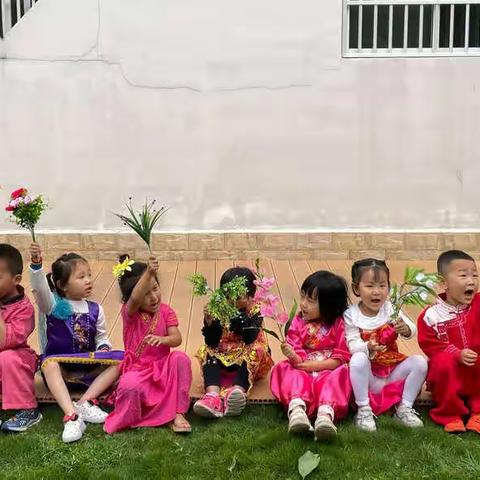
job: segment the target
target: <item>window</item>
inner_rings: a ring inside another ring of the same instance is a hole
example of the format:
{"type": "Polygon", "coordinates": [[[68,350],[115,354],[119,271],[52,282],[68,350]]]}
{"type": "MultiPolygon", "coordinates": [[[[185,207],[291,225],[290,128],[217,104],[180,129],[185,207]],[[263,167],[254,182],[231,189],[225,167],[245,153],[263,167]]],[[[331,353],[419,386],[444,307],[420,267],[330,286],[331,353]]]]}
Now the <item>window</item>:
{"type": "Polygon", "coordinates": [[[480,0],[476,0],[468,2],[455,0],[344,0],[343,37],[343,52],[345,57],[402,56],[463,56],[480,55],[480,0]]]}

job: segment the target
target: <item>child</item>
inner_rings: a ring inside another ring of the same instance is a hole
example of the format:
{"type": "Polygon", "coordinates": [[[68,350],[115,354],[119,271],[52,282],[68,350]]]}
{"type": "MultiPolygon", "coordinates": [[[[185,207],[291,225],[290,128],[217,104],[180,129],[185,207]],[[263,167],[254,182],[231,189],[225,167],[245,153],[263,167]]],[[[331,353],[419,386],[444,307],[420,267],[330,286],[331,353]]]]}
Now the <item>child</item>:
{"type": "Polygon", "coordinates": [[[0,244],[0,384],[2,396],[2,410],[17,410],[16,415],[2,424],[3,431],[21,432],[40,422],[42,417],[37,408],[34,386],[34,377],[37,366],[37,357],[34,351],[27,345],[27,340],[34,329],[34,309],[29,299],[25,296],[23,288],[20,284],[22,277],[23,265],[22,256],[16,248],[7,244],[0,244]]]}
{"type": "Polygon", "coordinates": [[[295,317],[288,331],[286,343],[282,345],[282,351],[288,359],[274,366],[271,376],[271,389],[275,397],[288,409],[289,431],[299,433],[314,431],[315,438],[319,440],[335,436],[337,431],[334,421],[347,415],[351,389],[347,364],[350,356],[345,341],[342,313],[347,309],[347,286],[342,278],[326,271],[317,271],[306,278],[301,287],[301,313],[295,317]],[[313,429],[308,418],[316,414],[316,418],[313,429]]]}
{"type": "Polygon", "coordinates": [[[352,269],[352,289],[355,295],[360,298],[360,302],[347,310],[344,316],[347,342],[351,354],[350,369],[351,382],[358,410],[355,419],[356,426],[365,431],[376,431],[374,416],[384,412],[399,402],[394,418],[401,423],[409,427],[422,427],[423,423],[413,408],[413,404],[425,380],[428,367],[426,360],[421,355],[406,356],[398,351],[396,340],[399,334],[406,339],[413,338],[416,332],[416,326],[402,312],[397,321],[390,327],[393,308],[388,299],[390,288],[389,269],[384,261],[368,258],[354,262],[352,269]]]}
{"type": "Polygon", "coordinates": [[[420,315],[418,320],[419,336],[419,345],[429,358],[430,367],[427,381],[427,385],[433,396],[435,407],[431,409],[430,415],[434,422],[444,426],[445,431],[451,433],[460,433],[469,430],[480,434],[480,365],[478,359],[480,348],[480,296],[477,292],[478,288],[478,273],[474,259],[463,251],[453,250],[442,253],[437,260],[437,268],[442,280],[440,285],[445,291],[433,306],[426,308],[420,315]],[[465,426],[462,416],[471,415],[465,426]]]}
{"type": "Polygon", "coordinates": [[[97,397],[111,386],[119,376],[118,365],[124,352],[112,351],[106,330],[105,316],[102,307],[96,303],[85,300],[92,293],[92,281],[90,267],[85,259],[74,253],[64,254],[52,264],[52,272],[47,281],[42,265],[41,251],[38,244],[33,243],[30,248],[31,261],[30,274],[33,293],[40,311],[46,317],[40,320],[39,330],[46,327],[46,341],[41,337],[41,371],[48,388],[64,413],[64,428],[61,440],[67,443],[79,440],[82,436],[86,427],[84,422],[103,423],[107,414],[97,406],[97,397]],[[88,387],[77,403],[72,402],[68,387],[88,387]]]}
{"type": "MultiPolygon", "coordinates": [[[[178,351],[170,352],[170,348],[178,347],[182,341],[175,312],[168,305],[161,303],[160,285],[157,276],[159,265],[155,257],[150,257],[148,264],[136,262],[119,279],[123,302],[122,313],[124,328],[125,357],[121,367],[121,376],[114,395],[114,409],[106,419],[104,429],[109,434],[130,428],[160,426],[171,422],[170,426],[175,433],[186,433],[191,431],[190,425],[184,416],[190,405],[189,391],[192,377],[190,360],[184,352],[178,351]]],[[[122,256],[120,262],[125,260],[127,256],[122,256]]]]}
{"type": "Polygon", "coordinates": [[[223,327],[218,320],[214,320],[205,314],[202,332],[205,342],[197,354],[202,367],[206,394],[194,404],[193,410],[197,415],[208,418],[219,418],[223,416],[237,416],[241,414],[246,404],[246,396],[257,379],[266,375],[270,370],[273,364],[265,334],[261,330],[263,319],[258,313],[258,308],[253,301],[256,290],[254,273],[249,268],[236,267],[226,270],[220,280],[221,287],[237,277],[245,277],[248,291],[247,297],[238,300],[236,306],[241,314],[231,320],[228,327],[223,327]],[[228,384],[232,385],[221,392],[222,387],[228,384]]]}

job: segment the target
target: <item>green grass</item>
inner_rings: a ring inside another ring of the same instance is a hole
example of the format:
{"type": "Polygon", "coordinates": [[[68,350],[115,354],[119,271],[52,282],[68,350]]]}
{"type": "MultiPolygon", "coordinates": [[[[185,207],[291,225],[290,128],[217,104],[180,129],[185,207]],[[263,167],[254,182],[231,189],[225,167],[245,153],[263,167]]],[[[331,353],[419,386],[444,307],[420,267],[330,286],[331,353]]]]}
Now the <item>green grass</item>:
{"type": "Polygon", "coordinates": [[[329,444],[313,442],[313,437],[298,438],[288,434],[286,416],[279,406],[272,405],[247,407],[241,418],[229,418],[211,422],[190,416],[194,432],[188,436],[177,436],[167,428],[143,429],[106,437],[99,425],[90,425],[81,441],[67,446],[61,442],[61,413],[53,406],[43,408],[44,421],[24,434],[0,435],[0,478],[11,479],[112,479],[164,478],[169,479],[299,479],[296,460],[308,449],[320,455],[320,466],[307,479],[394,479],[403,478],[422,479],[480,479],[480,437],[472,433],[456,436],[445,434],[441,428],[428,421],[425,428],[413,431],[398,425],[389,417],[381,417],[378,421],[378,431],[374,434],[361,433],[353,427],[350,418],[340,424],[338,438],[329,444]]]}

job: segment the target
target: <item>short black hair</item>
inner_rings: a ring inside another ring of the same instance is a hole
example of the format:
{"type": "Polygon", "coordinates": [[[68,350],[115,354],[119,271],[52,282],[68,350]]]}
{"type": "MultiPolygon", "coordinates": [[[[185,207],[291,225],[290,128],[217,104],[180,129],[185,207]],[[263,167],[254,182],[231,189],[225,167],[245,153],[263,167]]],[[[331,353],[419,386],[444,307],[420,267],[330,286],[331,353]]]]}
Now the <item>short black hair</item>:
{"type": "Polygon", "coordinates": [[[7,265],[8,270],[12,276],[21,275],[23,271],[23,261],[22,256],[19,250],[13,246],[8,244],[0,244],[0,259],[5,261],[7,265]]]}
{"type": "Polygon", "coordinates": [[[220,280],[220,285],[221,287],[226,284],[238,277],[243,277],[247,279],[246,285],[247,291],[249,297],[253,297],[256,292],[256,287],[255,283],[256,277],[253,271],[246,267],[234,267],[225,271],[222,276],[220,280]]]}
{"type": "Polygon", "coordinates": [[[460,250],[450,250],[445,252],[444,252],[438,257],[437,262],[437,272],[442,275],[445,274],[447,268],[450,263],[455,260],[467,260],[475,262],[474,258],[465,252],[460,250]]]}
{"type": "Polygon", "coordinates": [[[64,288],[79,262],[83,262],[88,264],[88,261],[83,257],[73,252],[70,252],[62,255],[54,261],[51,268],[51,272],[47,276],[47,280],[51,290],[56,293],[61,297],[65,297],[64,288]]]}
{"type": "Polygon", "coordinates": [[[320,313],[320,320],[325,324],[329,326],[334,324],[335,320],[342,315],[348,307],[348,289],[345,280],[341,277],[329,271],[317,271],[308,276],[304,281],[301,287],[301,292],[311,298],[317,297],[320,313]]]}
{"type": "MultiPolygon", "coordinates": [[[[122,296],[122,302],[127,303],[130,298],[134,288],[144,273],[147,269],[147,264],[143,262],[139,262],[135,261],[130,267],[130,270],[126,270],[122,276],[118,280],[122,296]]],[[[125,261],[129,256],[125,254],[119,256],[119,262],[121,263],[125,261]]],[[[156,280],[159,285],[159,280],[156,274],[155,276],[156,280]]]]}

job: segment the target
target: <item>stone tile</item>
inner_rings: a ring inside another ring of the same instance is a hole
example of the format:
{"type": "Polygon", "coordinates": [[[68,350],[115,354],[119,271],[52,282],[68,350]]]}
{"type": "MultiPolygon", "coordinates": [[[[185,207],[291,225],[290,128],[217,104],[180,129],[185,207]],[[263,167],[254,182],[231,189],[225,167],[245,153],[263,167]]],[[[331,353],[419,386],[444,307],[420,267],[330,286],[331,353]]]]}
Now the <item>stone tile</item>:
{"type": "Polygon", "coordinates": [[[430,250],[438,250],[442,249],[442,245],[441,236],[435,233],[423,233],[419,234],[413,233],[407,233],[405,236],[405,250],[425,249],[430,250]]]}
{"type": "Polygon", "coordinates": [[[332,250],[332,233],[298,233],[297,236],[297,249],[302,250],[300,249],[332,250]]]}
{"type": "Polygon", "coordinates": [[[225,241],[223,233],[213,234],[188,234],[188,240],[189,250],[195,251],[218,250],[223,250],[225,245],[225,241]]]}
{"type": "Polygon", "coordinates": [[[225,249],[230,251],[249,250],[257,248],[257,239],[256,234],[248,233],[225,233],[225,249]]]}
{"type": "Polygon", "coordinates": [[[476,250],[480,244],[480,235],[473,233],[457,233],[453,234],[446,234],[442,235],[443,245],[443,249],[447,250],[452,249],[466,250],[467,252],[470,250],[476,250]]]}
{"type": "Polygon", "coordinates": [[[295,250],[297,242],[297,234],[285,232],[285,233],[272,234],[268,233],[261,233],[257,234],[257,248],[260,250],[295,250]]]}
{"type": "Polygon", "coordinates": [[[398,233],[372,233],[370,237],[370,243],[371,247],[378,248],[393,249],[398,250],[404,248],[405,238],[404,234],[398,233]]]}
{"type": "Polygon", "coordinates": [[[370,235],[363,233],[334,233],[332,236],[332,241],[333,251],[338,250],[367,249],[370,245],[370,235]]]}
{"type": "Polygon", "coordinates": [[[188,250],[188,234],[181,234],[159,233],[155,233],[152,237],[152,250],[188,250]]]}
{"type": "Polygon", "coordinates": [[[105,234],[82,234],[81,237],[82,248],[88,250],[107,251],[111,251],[118,250],[118,234],[103,233],[105,234]]]}

